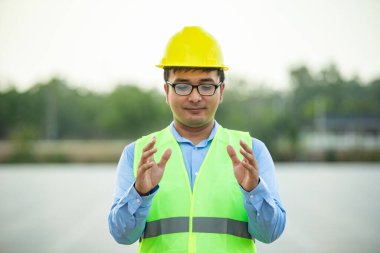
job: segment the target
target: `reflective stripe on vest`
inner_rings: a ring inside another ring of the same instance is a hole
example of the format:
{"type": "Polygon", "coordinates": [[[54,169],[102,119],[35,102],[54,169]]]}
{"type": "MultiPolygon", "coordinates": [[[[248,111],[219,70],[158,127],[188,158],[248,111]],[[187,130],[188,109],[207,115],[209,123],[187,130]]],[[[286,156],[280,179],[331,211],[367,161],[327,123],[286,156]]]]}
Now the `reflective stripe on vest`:
{"type": "MultiPolygon", "coordinates": [[[[248,231],[248,223],[231,219],[225,218],[199,217],[193,217],[193,227],[192,231],[202,233],[210,233],[227,234],[249,239],[251,239],[251,236],[248,231]]],[[[157,220],[155,221],[147,222],[143,238],[149,238],[165,234],[178,233],[189,232],[189,217],[176,217],[174,218],[169,218],[157,220]]]]}
{"type": "Polygon", "coordinates": [[[149,238],[158,236],[164,234],[178,233],[185,232],[189,232],[189,217],[176,217],[174,218],[167,218],[149,222],[146,223],[146,226],[145,231],[143,235],[143,238],[149,238]]]}

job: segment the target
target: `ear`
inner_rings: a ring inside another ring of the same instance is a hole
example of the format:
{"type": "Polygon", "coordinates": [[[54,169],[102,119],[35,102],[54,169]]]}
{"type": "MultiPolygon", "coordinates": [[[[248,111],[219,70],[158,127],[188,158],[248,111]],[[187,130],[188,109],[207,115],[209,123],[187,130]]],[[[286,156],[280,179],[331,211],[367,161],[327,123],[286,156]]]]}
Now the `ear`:
{"type": "Polygon", "coordinates": [[[164,89],[166,97],[166,103],[169,104],[168,102],[168,98],[169,88],[167,84],[164,84],[164,89]]]}
{"type": "Polygon", "coordinates": [[[220,86],[220,99],[219,104],[222,103],[223,99],[223,97],[225,85],[223,82],[220,86]]]}

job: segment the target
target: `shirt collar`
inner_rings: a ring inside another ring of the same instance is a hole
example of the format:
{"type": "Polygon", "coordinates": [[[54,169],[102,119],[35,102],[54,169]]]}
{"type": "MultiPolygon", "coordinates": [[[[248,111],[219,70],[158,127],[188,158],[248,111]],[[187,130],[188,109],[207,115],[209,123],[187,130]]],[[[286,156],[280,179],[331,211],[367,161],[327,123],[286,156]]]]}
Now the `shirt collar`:
{"type": "MultiPolygon", "coordinates": [[[[174,126],[174,122],[175,121],[171,122],[170,127],[171,132],[178,143],[188,143],[194,146],[194,144],[189,140],[181,136],[175,128],[174,126]]],[[[209,141],[211,141],[214,137],[217,129],[219,125],[215,119],[214,121],[214,125],[212,130],[208,138],[201,141],[195,146],[200,147],[202,147],[207,145],[209,141]]]]}

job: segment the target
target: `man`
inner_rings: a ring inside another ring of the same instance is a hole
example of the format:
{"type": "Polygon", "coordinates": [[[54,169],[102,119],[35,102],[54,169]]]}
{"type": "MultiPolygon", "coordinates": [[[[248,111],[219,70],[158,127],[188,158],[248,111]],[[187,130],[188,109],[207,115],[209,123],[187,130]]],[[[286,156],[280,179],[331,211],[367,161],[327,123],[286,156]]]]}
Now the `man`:
{"type": "Polygon", "coordinates": [[[222,101],[225,87],[224,80],[224,71],[228,69],[223,63],[221,50],[216,40],[200,27],[186,27],[170,39],[165,54],[159,67],[164,68],[166,101],[173,114],[173,122],[165,129],[141,138],[127,146],[124,150],[118,165],[115,198],[109,216],[110,232],[117,242],[124,244],[132,244],[140,238],[139,252],[256,252],[255,239],[267,243],[274,241],[282,234],[285,226],[286,214],[279,197],[274,165],[268,150],[262,142],[244,132],[225,129],[215,121],[214,116],[219,105],[222,101]]]}

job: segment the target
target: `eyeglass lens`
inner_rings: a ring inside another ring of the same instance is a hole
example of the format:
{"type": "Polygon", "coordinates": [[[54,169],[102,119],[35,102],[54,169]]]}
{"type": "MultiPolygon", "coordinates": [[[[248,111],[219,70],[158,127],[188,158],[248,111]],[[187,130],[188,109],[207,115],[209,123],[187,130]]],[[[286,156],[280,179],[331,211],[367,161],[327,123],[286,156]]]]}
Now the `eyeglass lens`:
{"type": "Polygon", "coordinates": [[[178,95],[188,95],[192,92],[193,88],[196,88],[198,91],[200,95],[202,95],[209,96],[214,94],[216,89],[216,87],[215,85],[207,84],[202,84],[197,86],[193,86],[189,84],[181,83],[179,83],[174,85],[175,91],[178,95]]]}

